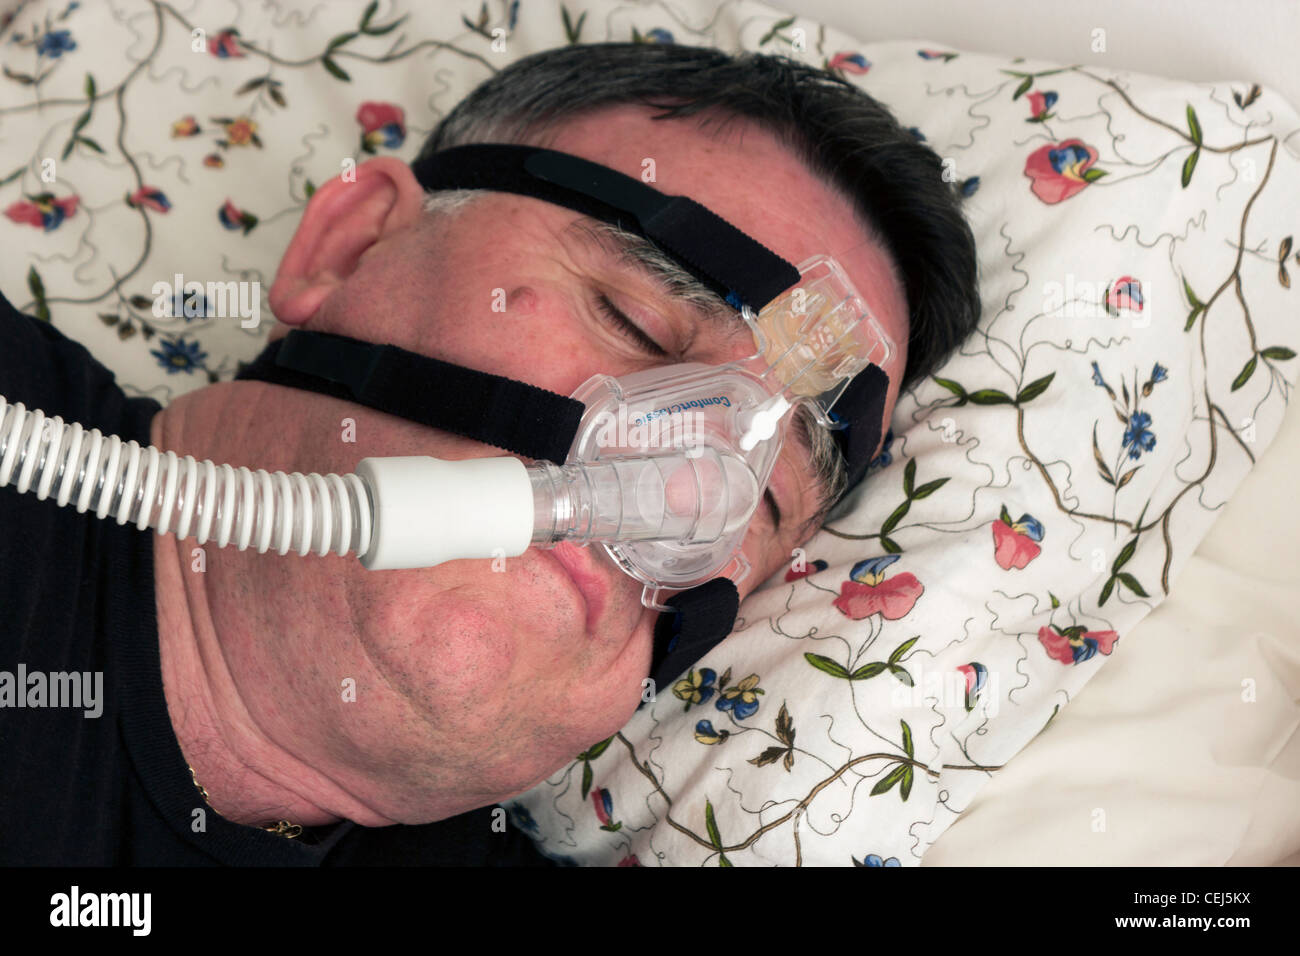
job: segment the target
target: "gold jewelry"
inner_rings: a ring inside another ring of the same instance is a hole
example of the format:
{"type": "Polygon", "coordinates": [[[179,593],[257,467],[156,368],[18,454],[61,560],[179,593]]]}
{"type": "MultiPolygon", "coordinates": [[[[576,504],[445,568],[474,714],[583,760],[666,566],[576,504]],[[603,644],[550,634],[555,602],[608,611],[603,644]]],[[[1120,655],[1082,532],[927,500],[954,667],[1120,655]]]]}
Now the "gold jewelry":
{"type": "MultiPolygon", "coordinates": [[[[301,835],[303,829],[301,825],[293,824],[286,820],[280,820],[262,825],[260,828],[274,834],[283,836],[288,839],[292,839],[301,835]]],[[[198,783],[195,771],[187,763],[194,785],[206,803],[211,807],[208,793],[203,786],[198,783]]]]}

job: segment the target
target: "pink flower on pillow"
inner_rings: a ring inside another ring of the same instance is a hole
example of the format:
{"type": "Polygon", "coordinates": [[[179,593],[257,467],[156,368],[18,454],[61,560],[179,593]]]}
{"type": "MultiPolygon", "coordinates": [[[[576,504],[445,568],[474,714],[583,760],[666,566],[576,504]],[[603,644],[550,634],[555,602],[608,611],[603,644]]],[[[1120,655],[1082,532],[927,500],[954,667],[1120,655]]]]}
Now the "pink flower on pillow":
{"type": "Polygon", "coordinates": [[[829,60],[828,65],[829,70],[838,70],[857,75],[866,74],[870,69],[872,64],[861,54],[856,52],[839,52],[829,60]]]}
{"type": "Polygon", "coordinates": [[[885,580],[884,569],[899,560],[899,555],[893,554],[857,562],[851,570],[851,580],[843,583],[840,594],[832,604],[851,620],[861,620],[879,612],[885,620],[898,620],[909,613],[925,589],[913,574],[905,572],[885,580]]]}
{"type": "Polygon", "coordinates": [[[79,196],[73,195],[57,200],[52,193],[41,193],[12,204],[5,209],[4,215],[15,223],[26,224],[42,228],[47,232],[58,228],[65,219],[75,214],[79,203],[79,196]]]}
{"type": "Polygon", "coordinates": [[[1024,172],[1031,180],[1031,191],[1046,204],[1058,203],[1072,196],[1107,173],[1092,167],[1098,157],[1097,150],[1077,139],[1071,139],[1055,145],[1048,144],[1033,152],[1027,159],[1024,172]]]}
{"type": "Polygon", "coordinates": [[[379,145],[394,149],[401,146],[405,138],[404,112],[401,107],[391,103],[368,101],[361,104],[356,115],[357,122],[363,127],[363,149],[367,152],[373,153],[379,145]]]}
{"type": "Polygon", "coordinates": [[[1000,518],[992,524],[995,549],[995,560],[1003,570],[1023,569],[1042,552],[1038,543],[1045,535],[1041,523],[1031,515],[1023,514],[1018,521],[1012,522],[1008,510],[1003,506],[1000,518]]]}
{"type": "Polygon", "coordinates": [[[1053,116],[1050,111],[1058,99],[1058,94],[1054,91],[1033,91],[1028,94],[1031,112],[1030,122],[1043,122],[1053,116]]]}
{"type": "Polygon", "coordinates": [[[171,203],[163,192],[155,187],[145,185],[127,197],[128,206],[149,208],[161,213],[167,213],[171,207],[171,203]]]}
{"type": "Polygon", "coordinates": [[[1038,633],[1038,637],[1050,657],[1065,665],[1076,664],[1090,659],[1099,652],[1108,656],[1119,636],[1115,631],[1092,632],[1079,625],[1074,625],[1063,630],[1058,629],[1054,626],[1043,626],[1038,633]]]}
{"type": "Polygon", "coordinates": [[[208,52],[218,58],[241,58],[245,55],[238,45],[239,31],[233,28],[228,28],[217,33],[212,39],[208,46],[208,52]]]}
{"type": "Polygon", "coordinates": [[[1123,276],[1114,281],[1108,288],[1106,292],[1105,303],[1107,311],[1112,317],[1117,317],[1122,309],[1136,312],[1142,312],[1144,305],[1144,299],[1140,280],[1130,276],[1123,276]]]}

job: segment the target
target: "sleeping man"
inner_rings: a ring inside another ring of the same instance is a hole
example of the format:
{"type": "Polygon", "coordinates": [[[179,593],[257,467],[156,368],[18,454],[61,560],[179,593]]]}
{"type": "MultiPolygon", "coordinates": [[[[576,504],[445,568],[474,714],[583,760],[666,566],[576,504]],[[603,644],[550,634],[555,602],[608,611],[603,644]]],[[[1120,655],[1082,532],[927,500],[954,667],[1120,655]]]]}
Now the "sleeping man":
{"type": "MultiPolygon", "coordinates": [[[[491,826],[490,807],[527,789],[627,722],[653,673],[661,688],[691,664],[662,647],[711,615],[708,606],[675,617],[642,605],[641,586],[596,548],[530,549],[495,569],[489,560],[454,561],[430,568],[370,572],[352,557],[282,557],[210,547],[198,561],[193,541],[141,533],[5,490],[0,492],[0,670],[105,671],[103,716],[89,720],[79,711],[8,710],[1,715],[0,864],[526,862],[527,841],[491,826]],[[44,560],[26,551],[36,539],[49,543],[44,560]]],[[[268,354],[294,329],[380,344],[567,395],[598,372],[617,377],[678,362],[722,363],[752,354],[755,340],[734,306],[697,266],[653,238],[561,202],[466,180],[458,189],[427,190],[418,171],[425,159],[470,143],[523,144],[577,157],[704,206],[727,237],[742,232],[776,262],[799,263],[821,253],[838,261],[896,348],[857,418],[837,406],[858,441],[844,443],[800,411],[741,547],[749,567],[731,602],[778,572],[867,468],[900,391],[930,372],[973,328],[978,315],[974,243],[939,159],[872,99],[838,78],[785,59],[666,45],[608,44],[560,48],[521,60],[484,83],[438,125],[414,165],[376,157],[316,190],[280,263],[269,301],[279,321],[268,354]]],[[[7,306],[0,322],[0,396],[182,455],[287,472],[352,472],[363,457],[418,455],[452,460],[503,455],[502,449],[270,372],[266,354],[235,381],[209,385],[161,407],[146,399],[127,399],[85,350],[7,306]]],[[[728,630],[735,605],[714,616],[695,658],[728,630]]],[[[750,281],[771,280],[761,259],[738,265],[750,281]]]]}

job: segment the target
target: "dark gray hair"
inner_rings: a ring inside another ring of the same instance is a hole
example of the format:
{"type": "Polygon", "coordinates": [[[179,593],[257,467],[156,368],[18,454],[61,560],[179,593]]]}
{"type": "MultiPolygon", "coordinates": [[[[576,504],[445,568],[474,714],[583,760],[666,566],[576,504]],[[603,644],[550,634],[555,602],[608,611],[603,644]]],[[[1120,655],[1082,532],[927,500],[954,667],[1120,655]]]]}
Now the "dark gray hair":
{"type": "MultiPolygon", "coordinates": [[[[602,108],[631,103],[657,108],[656,120],[703,114],[705,120],[749,120],[774,135],[815,173],[849,197],[860,224],[889,251],[905,291],[909,313],[908,356],[902,384],[904,390],[931,374],[975,327],[980,311],[974,238],[962,214],[957,189],[943,179],[941,159],[895,119],[885,106],[838,76],[787,57],[753,53],[729,54],[715,49],[652,43],[575,44],[534,54],[513,63],[477,87],[440,122],[422,146],[421,157],[462,144],[494,142],[546,145],[542,138],[565,122],[602,108]]],[[[795,416],[821,481],[817,524],[848,490],[843,460],[831,437],[804,413],[795,416]]],[[[430,195],[427,209],[450,213],[473,199],[472,190],[430,195]]]]}

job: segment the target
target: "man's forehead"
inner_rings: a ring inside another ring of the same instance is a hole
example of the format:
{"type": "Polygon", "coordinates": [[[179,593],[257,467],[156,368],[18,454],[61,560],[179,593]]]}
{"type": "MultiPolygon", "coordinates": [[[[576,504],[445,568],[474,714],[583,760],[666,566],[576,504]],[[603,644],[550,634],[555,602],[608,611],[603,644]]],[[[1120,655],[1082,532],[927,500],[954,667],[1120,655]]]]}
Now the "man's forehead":
{"type": "Polygon", "coordinates": [[[841,251],[863,245],[867,238],[850,207],[833,188],[819,180],[792,151],[780,143],[774,135],[748,120],[734,119],[724,124],[706,123],[695,117],[656,121],[654,109],[630,105],[607,108],[569,120],[549,131],[544,144],[548,148],[577,155],[643,181],[664,193],[690,197],[790,262],[797,263],[817,254],[838,255],[841,251]]]}

